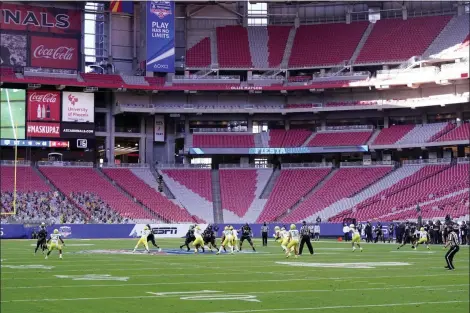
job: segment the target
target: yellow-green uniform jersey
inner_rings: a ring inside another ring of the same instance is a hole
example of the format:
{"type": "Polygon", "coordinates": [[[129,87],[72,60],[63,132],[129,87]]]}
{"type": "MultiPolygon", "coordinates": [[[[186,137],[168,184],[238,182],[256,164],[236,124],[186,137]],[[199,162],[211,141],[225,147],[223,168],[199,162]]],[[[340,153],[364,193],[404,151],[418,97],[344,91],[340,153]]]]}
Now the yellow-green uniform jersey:
{"type": "Polygon", "coordinates": [[[420,231],[419,234],[420,239],[427,239],[428,237],[428,233],[425,231],[420,231]]]}
{"type": "Polygon", "coordinates": [[[418,236],[419,234],[419,240],[418,238],[417,244],[427,243],[428,237],[428,233],[425,231],[419,231],[418,236]]]}
{"type": "Polygon", "coordinates": [[[300,237],[299,232],[298,230],[289,230],[289,232],[288,233],[291,241],[294,240],[299,241],[300,237]]]}
{"type": "Polygon", "coordinates": [[[287,245],[289,238],[289,232],[285,230],[281,230],[280,233],[280,238],[281,238],[280,240],[282,245],[287,245]]]}
{"type": "Polygon", "coordinates": [[[295,229],[294,230],[290,230],[286,233],[288,233],[288,238],[290,238],[287,248],[289,250],[294,247],[294,249],[298,246],[300,237],[299,231],[295,229]]]}
{"type": "Polygon", "coordinates": [[[224,233],[224,240],[222,244],[224,246],[232,246],[233,234],[232,230],[224,230],[223,235],[224,233]]]}
{"type": "Polygon", "coordinates": [[[350,232],[352,237],[352,242],[360,242],[361,236],[359,231],[355,228],[351,229],[350,228],[350,232]]]}
{"type": "Polygon", "coordinates": [[[142,239],[146,239],[151,232],[151,230],[145,229],[142,231],[141,238],[142,239]]]}
{"type": "Polygon", "coordinates": [[[201,229],[197,229],[197,227],[194,231],[195,240],[193,241],[193,245],[196,246],[196,245],[200,245],[202,246],[204,244],[202,235],[203,231],[201,229]]]}
{"type": "Polygon", "coordinates": [[[49,250],[57,249],[61,250],[62,248],[61,242],[62,244],[61,235],[59,234],[51,234],[50,237],[50,241],[49,250]]]}

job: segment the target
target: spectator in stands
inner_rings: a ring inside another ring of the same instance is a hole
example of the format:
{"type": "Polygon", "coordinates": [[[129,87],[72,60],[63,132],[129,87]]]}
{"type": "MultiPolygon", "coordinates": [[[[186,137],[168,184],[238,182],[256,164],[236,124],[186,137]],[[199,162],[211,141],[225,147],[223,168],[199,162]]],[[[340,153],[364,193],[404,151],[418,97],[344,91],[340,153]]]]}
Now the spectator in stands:
{"type": "Polygon", "coordinates": [[[83,209],[88,212],[90,212],[91,220],[96,223],[109,223],[107,224],[116,223],[123,223],[127,222],[106,203],[99,198],[99,196],[89,192],[83,193],[71,193],[71,197],[75,202],[78,205],[83,209]]]}
{"type": "Polygon", "coordinates": [[[317,223],[321,223],[322,220],[321,220],[320,216],[317,216],[316,221],[317,223]]]}
{"type": "Polygon", "coordinates": [[[17,192],[16,201],[16,207],[14,204],[14,196],[12,192],[2,192],[1,197],[2,212],[12,212],[16,209],[16,214],[10,218],[16,222],[24,223],[29,222],[47,222],[52,224],[61,222],[70,223],[83,223],[86,219],[82,212],[78,211],[64,196],[56,192],[39,192],[17,192]]]}

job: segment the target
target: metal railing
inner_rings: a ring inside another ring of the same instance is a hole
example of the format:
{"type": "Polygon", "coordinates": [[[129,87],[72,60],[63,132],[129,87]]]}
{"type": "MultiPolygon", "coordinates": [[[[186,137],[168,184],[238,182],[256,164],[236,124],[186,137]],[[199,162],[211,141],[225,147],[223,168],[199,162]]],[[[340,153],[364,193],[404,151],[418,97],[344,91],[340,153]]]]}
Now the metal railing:
{"type": "Polygon", "coordinates": [[[272,164],[253,164],[249,163],[247,164],[221,164],[219,165],[219,169],[238,169],[257,168],[272,168],[272,164]]]}
{"type": "Polygon", "coordinates": [[[122,163],[118,164],[110,163],[104,163],[100,164],[97,164],[97,166],[104,168],[148,168],[151,166],[147,163],[122,163]]]}
{"type": "Polygon", "coordinates": [[[319,131],[333,131],[352,130],[372,130],[375,128],[371,125],[343,125],[339,126],[333,126],[317,127],[316,130],[319,131]]]}
{"type": "Polygon", "coordinates": [[[124,108],[153,108],[154,106],[154,104],[138,104],[124,103],[120,103],[119,105],[124,108]]]}
{"type": "Polygon", "coordinates": [[[320,163],[283,163],[281,164],[281,168],[317,168],[324,167],[329,168],[333,167],[333,163],[329,162],[324,162],[320,163]]]}
{"type": "Polygon", "coordinates": [[[221,133],[248,133],[248,129],[242,128],[193,128],[191,129],[193,133],[206,133],[210,132],[221,133]]]}
{"type": "Polygon", "coordinates": [[[457,163],[469,163],[470,161],[470,157],[458,157],[457,159],[457,163]]]}
{"type": "Polygon", "coordinates": [[[435,158],[431,159],[427,159],[407,160],[403,160],[402,163],[404,165],[426,164],[450,164],[452,160],[452,158],[435,158]]]}
{"type": "Polygon", "coordinates": [[[0,165],[14,166],[16,162],[16,165],[19,166],[29,166],[31,165],[31,161],[25,160],[18,160],[15,162],[14,160],[0,160],[0,165]]]}
{"type": "Polygon", "coordinates": [[[37,164],[39,166],[61,167],[85,167],[89,168],[90,167],[94,167],[94,163],[93,162],[89,162],[69,161],[38,161],[37,164]]]}
{"type": "Polygon", "coordinates": [[[191,169],[209,169],[213,166],[210,164],[183,164],[170,163],[166,164],[159,164],[155,166],[159,169],[171,169],[173,168],[182,169],[186,168],[191,169]]]}

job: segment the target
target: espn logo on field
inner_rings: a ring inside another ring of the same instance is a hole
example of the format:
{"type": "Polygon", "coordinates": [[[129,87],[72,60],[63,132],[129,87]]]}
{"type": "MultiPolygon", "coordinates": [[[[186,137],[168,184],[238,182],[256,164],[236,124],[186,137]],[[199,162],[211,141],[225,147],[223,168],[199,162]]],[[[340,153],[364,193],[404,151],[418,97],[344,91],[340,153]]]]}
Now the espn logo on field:
{"type": "Polygon", "coordinates": [[[152,233],[156,235],[169,235],[167,234],[173,235],[177,235],[177,227],[155,227],[157,228],[152,228],[152,233]]]}
{"type": "Polygon", "coordinates": [[[77,148],[79,148],[86,149],[87,147],[87,139],[77,139],[77,148]]]}

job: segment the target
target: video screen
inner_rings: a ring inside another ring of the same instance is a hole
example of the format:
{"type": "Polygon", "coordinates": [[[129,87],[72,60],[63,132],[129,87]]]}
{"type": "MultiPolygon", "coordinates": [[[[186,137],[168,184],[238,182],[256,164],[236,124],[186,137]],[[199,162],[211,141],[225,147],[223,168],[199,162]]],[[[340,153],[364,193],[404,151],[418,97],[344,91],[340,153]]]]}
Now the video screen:
{"type": "Polygon", "coordinates": [[[25,119],[26,113],[25,109],[26,99],[26,94],[25,90],[19,89],[10,89],[2,88],[0,91],[0,138],[5,139],[25,139],[25,119]]]}

